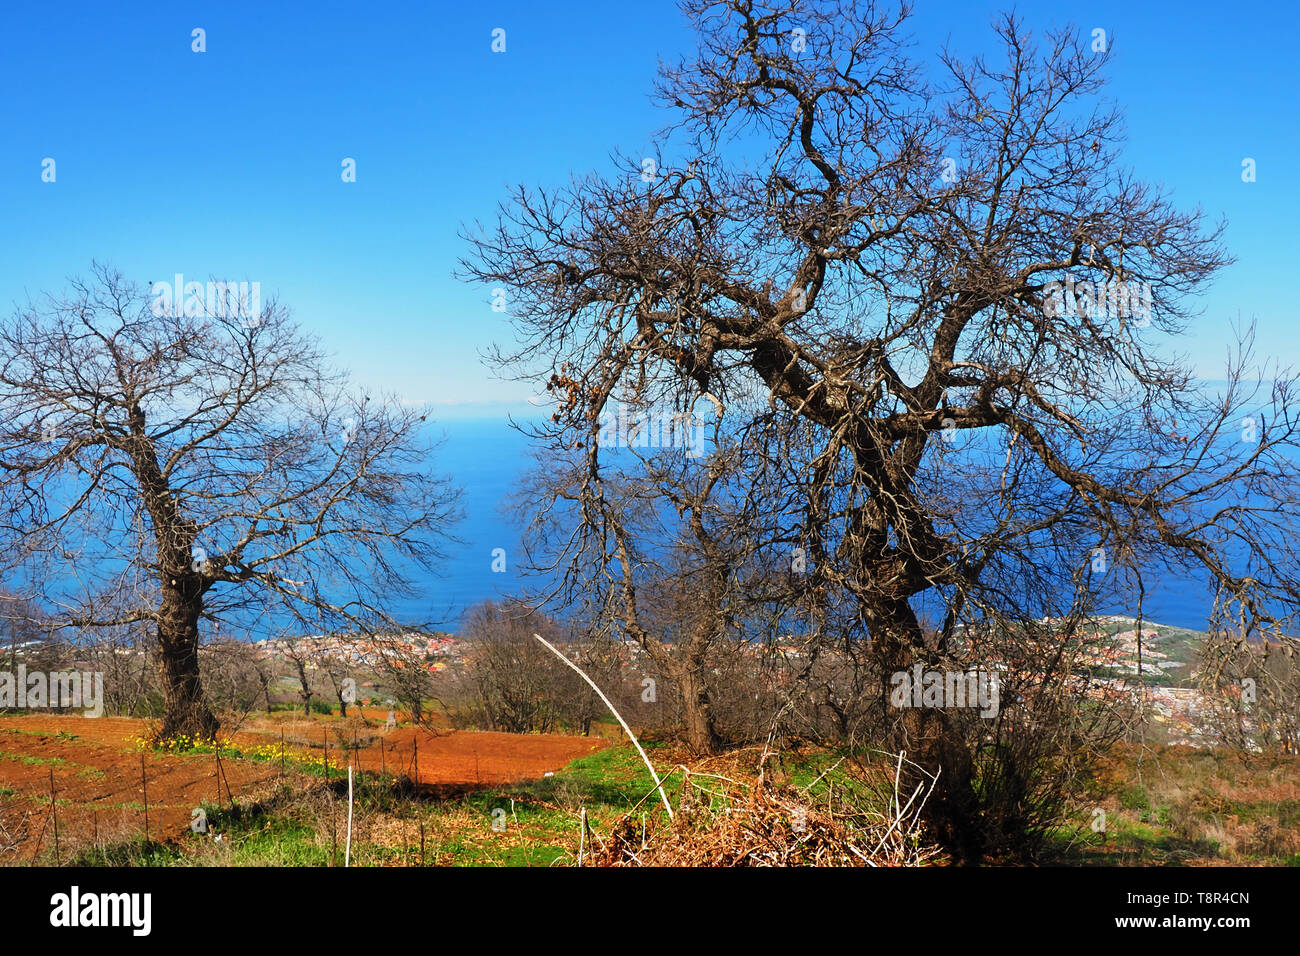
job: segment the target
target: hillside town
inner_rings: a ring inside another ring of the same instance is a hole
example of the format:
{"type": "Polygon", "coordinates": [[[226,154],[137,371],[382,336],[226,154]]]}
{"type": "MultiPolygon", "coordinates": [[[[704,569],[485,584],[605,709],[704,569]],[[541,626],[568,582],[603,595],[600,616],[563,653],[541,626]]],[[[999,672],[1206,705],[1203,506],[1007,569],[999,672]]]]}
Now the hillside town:
{"type": "Polygon", "coordinates": [[[272,638],[254,642],[255,647],[274,657],[286,657],[301,653],[308,658],[328,656],[359,668],[375,668],[385,662],[398,669],[415,664],[421,665],[431,672],[439,672],[463,662],[464,642],[455,636],[443,633],[405,632],[399,635],[386,636],[315,635],[293,638],[272,638]]]}

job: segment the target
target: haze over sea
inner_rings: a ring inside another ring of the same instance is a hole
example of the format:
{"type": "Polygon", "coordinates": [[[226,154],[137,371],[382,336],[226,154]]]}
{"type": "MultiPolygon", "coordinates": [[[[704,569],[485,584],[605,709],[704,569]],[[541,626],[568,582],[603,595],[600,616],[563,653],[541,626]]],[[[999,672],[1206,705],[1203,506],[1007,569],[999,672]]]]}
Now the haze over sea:
{"type": "MultiPolygon", "coordinates": [[[[452,530],[462,543],[447,545],[439,576],[421,579],[422,596],[395,604],[390,610],[403,619],[428,620],[451,632],[457,630],[464,611],[485,600],[502,598],[517,593],[524,580],[520,575],[520,527],[511,517],[507,500],[522,474],[532,465],[530,440],[510,425],[505,413],[488,417],[440,417],[435,410],[435,433],[446,436],[434,462],[437,471],[448,475],[462,488],[464,519],[452,530]],[[506,570],[498,573],[492,570],[494,548],[506,550],[506,570]]],[[[1203,630],[1213,601],[1206,579],[1154,575],[1147,575],[1143,619],[1166,625],[1203,630]]],[[[1103,608],[1106,613],[1137,616],[1135,600],[1103,608]]]]}

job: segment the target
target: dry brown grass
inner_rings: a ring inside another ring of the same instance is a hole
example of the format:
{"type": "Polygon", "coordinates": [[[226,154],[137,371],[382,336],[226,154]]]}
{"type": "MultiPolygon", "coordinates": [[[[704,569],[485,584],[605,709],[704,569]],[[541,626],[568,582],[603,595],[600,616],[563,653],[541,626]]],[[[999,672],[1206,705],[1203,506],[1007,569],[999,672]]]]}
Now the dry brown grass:
{"type": "Polygon", "coordinates": [[[1145,865],[1175,863],[1196,866],[1295,864],[1300,858],[1300,758],[1292,756],[1246,755],[1223,749],[1198,749],[1168,746],[1144,747],[1117,747],[1096,781],[1097,806],[1106,811],[1110,821],[1107,836],[1091,836],[1082,857],[1090,862],[1145,865]]]}

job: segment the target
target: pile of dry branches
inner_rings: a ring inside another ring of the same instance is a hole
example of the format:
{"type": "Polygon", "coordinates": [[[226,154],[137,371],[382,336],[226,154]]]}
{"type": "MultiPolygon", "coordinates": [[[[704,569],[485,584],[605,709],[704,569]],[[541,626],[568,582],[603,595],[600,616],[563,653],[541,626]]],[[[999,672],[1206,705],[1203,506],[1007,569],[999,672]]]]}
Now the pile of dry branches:
{"type": "Polygon", "coordinates": [[[918,866],[935,858],[940,851],[924,842],[920,814],[936,780],[908,795],[900,792],[897,783],[904,758],[900,754],[892,777],[892,792],[878,809],[868,809],[870,786],[817,787],[822,778],[807,787],[773,786],[761,773],[751,784],[713,773],[694,773],[679,766],[683,779],[672,819],[660,810],[644,814],[637,806],[619,819],[606,837],[589,828],[584,811],[581,825],[578,865],[605,866],[918,866]]]}

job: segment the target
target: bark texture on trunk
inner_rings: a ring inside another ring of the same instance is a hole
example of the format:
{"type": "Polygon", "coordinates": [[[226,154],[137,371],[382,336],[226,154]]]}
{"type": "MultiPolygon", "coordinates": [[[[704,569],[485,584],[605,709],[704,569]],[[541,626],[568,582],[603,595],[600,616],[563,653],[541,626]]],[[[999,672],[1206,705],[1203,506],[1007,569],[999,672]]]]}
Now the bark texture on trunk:
{"type": "Polygon", "coordinates": [[[957,717],[940,708],[920,707],[893,708],[890,704],[890,675],[909,670],[918,662],[928,671],[931,666],[919,637],[919,626],[914,631],[906,626],[900,631],[890,629],[879,641],[877,651],[882,667],[882,701],[886,715],[886,746],[892,753],[903,752],[906,759],[924,770],[924,774],[904,763],[901,787],[909,795],[919,784],[929,791],[931,781],[925,774],[937,775],[931,795],[922,810],[921,817],[931,838],[947,849],[959,864],[977,864],[984,858],[985,848],[981,808],[976,789],[974,760],[957,717]]]}
{"type": "Polygon", "coordinates": [[[710,643],[706,636],[698,632],[683,644],[669,644],[640,631],[641,642],[651,659],[663,674],[675,684],[681,700],[686,742],[695,753],[707,755],[719,753],[726,743],[718,732],[709,685],[705,678],[710,643]]]}
{"type": "Polygon", "coordinates": [[[164,598],[157,634],[160,672],[164,691],[164,716],[159,736],[163,740],[185,735],[204,740],[213,740],[219,728],[219,722],[208,706],[201,682],[198,649],[199,637],[198,622],[203,604],[195,582],[172,578],[177,584],[164,587],[164,598]]]}
{"type": "Polygon", "coordinates": [[[721,751],[723,742],[717,730],[711,699],[708,689],[700,678],[700,670],[704,663],[688,661],[681,662],[677,676],[682,697],[688,744],[697,753],[711,755],[721,751]]]}
{"type": "Polygon", "coordinates": [[[204,581],[201,571],[194,566],[193,547],[199,532],[195,524],[181,513],[177,498],[159,464],[154,443],[145,430],[145,415],[138,401],[131,404],[127,445],[144,504],[152,521],[160,572],[162,599],[158,613],[157,651],[164,692],[164,715],[159,737],[164,740],[186,735],[203,740],[214,739],[220,724],[207,705],[200,678],[198,623],[203,609],[204,581]]]}

